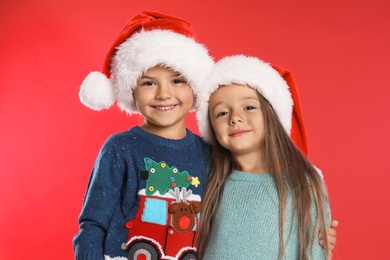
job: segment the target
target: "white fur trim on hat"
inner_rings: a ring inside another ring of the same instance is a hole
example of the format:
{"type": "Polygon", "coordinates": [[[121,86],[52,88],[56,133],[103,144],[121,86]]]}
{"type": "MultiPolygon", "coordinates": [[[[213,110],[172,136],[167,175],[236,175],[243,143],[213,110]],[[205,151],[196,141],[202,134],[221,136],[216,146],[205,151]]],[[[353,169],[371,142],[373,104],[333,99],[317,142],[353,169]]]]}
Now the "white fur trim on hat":
{"type": "Polygon", "coordinates": [[[205,141],[211,143],[211,136],[208,116],[209,96],[218,89],[222,85],[228,85],[232,84],[245,85],[249,86],[257,90],[263,97],[269,101],[280,120],[287,133],[290,134],[292,118],[293,101],[286,81],[268,64],[254,57],[247,57],[242,55],[238,55],[224,58],[217,62],[211,74],[206,77],[202,91],[198,93],[197,104],[197,117],[198,127],[201,134],[205,141]]]}
{"type": "Polygon", "coordinates": [[[90,72],[84,80],[81,85],[79,93],[79,97],[82,103],[88,107],[95,110],[100,110],[108,108],[112,105],[115,101],[114,87],[112,81],[103,74],[99,72],[90,72]]]}
{"type": "Polygon", "coordinates": [[[186,78],[194,93],[197,96],[204,77],[212,70],[214,63],[213,59],[208,55],[208,51],[203,45],[198,43],[193,39],[171,31],[165,30],[153,30],[151,31],[142,31],[133,35],[120,45],[113,59],[111,73],[113,78],[118,104],[121,108],[129,113],[138,113],[133,101],[133,89],[136,87],[137,81],[148,69],[160,64],[171,68],[180,73],[186,78]]]}

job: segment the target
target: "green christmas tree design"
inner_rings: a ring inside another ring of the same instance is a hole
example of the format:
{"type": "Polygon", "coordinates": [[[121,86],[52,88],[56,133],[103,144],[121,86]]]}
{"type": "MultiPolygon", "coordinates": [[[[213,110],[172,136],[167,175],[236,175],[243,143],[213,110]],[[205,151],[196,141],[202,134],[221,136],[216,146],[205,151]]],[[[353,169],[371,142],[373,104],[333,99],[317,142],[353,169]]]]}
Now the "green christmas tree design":
{"type": "Polygon", "coordinates": [[[186,188],[191,184],[197,187],[199,183],[198,177],[193,177],[186,171],[181,172],[174,166],[171,167],[163,161],[158,163],[148,157],[144,158],[145,167],[148,172],[148,176],[146,180],[146,195],[152,195],[158,191],[162,195],[166,194],[170,190],[174,190],[175,187],[181,188],[185,187],[186,188]]]}

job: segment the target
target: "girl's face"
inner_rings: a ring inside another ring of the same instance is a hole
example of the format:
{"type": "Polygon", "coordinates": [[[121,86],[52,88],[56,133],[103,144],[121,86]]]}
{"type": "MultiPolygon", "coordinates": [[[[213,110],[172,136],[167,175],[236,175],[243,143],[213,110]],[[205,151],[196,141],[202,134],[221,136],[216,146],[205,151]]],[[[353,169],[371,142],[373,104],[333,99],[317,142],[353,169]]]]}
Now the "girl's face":
{"type": "Polygon", "coordinates": [[[193,95],[192,90],[188,84],[186,79],[177,72],[167,68],[157,66],[147,70],[142,77],[138,80],[136,88],[134,90],[134,98],[136,106],[145,119],[144,125],[141,127],[150,132],[169,138],[181,138],[183,131],[185,134],[185,117],[187,113],[191,108],[193,104],[193,95]],[[176,136],[178,132],[180,136],[176,136]]]}
{"type": "Polygon", "coordinates": [[[263,138],[264,140],[264,120],[257,91],[249,87],[240,85],[229,85],[221,87],[211,95],[209,102],[209,112],[210,120],[218,141],[223,147],[231,151],[232,155],[241,155],[251,153],[261,153],[263,138]]]}

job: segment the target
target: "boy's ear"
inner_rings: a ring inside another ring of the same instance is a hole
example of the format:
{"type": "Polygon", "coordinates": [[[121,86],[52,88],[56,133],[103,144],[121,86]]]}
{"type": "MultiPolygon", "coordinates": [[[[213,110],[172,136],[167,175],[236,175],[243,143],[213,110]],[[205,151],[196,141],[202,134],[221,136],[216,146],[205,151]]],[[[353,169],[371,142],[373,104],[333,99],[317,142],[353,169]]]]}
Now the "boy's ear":
{"type": "Polygon", "coordinates": [[[135,89],[138,87],[136,86],[135,86],[132,91],[132,95],[133,105],[136,109],[137,107],[137,101],[135,97],[135,93],[134,95],[135,89]]]}
{"type": "Polygon", "coordinates": [[[194,112],[198,109],[197,106],[197,96],[193,93],[195,92],[192,92],[193,96],[193,102],[192,109],[190,111],[194,112]]]}

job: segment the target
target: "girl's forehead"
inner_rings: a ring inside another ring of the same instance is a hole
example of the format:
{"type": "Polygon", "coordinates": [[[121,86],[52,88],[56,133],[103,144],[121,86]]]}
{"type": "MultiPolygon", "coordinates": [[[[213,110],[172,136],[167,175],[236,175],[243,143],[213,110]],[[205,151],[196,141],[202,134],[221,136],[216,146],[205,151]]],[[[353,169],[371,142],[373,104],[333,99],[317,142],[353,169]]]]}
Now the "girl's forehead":
{"type": "Polygon", "coordinates": [[[254,89],[250,87],[245,85],[232,84],[230,85],[221,85],[216,91],[211,94],[209,102],[212,106],[213,107],[219,104],[229,104],[241,101],[242,100],[254,100],[258,101],[260,100],[258,94],[258,92],[254,89]]]}
{"type": "Polygon", "coordinates": [[[234,97],[239,96],[256,95],[257,97],[258,91],[253,88],[249,86],[245,85],[238,84],[232,83],[233,84],[225,85],[220,85],[217,89],[217,90],[212,93],[210,98],[214,96],[216,96],[222,93],[229,94],[230,94],[234,93],[234,97]]]}

